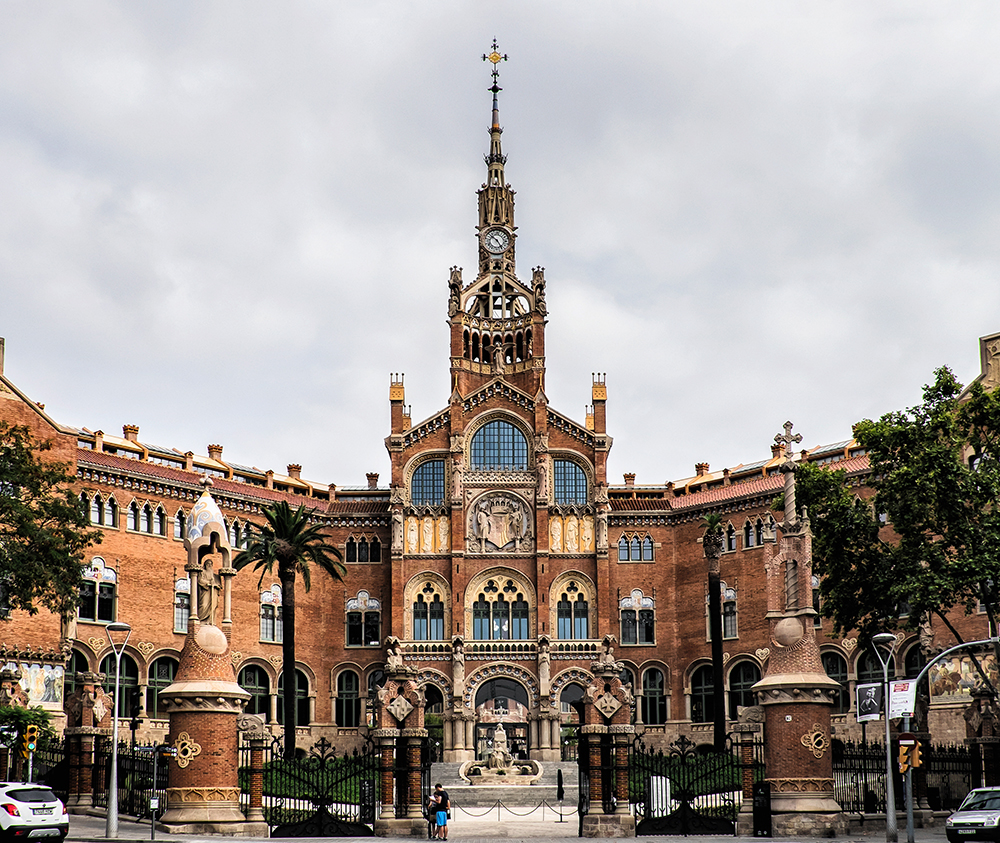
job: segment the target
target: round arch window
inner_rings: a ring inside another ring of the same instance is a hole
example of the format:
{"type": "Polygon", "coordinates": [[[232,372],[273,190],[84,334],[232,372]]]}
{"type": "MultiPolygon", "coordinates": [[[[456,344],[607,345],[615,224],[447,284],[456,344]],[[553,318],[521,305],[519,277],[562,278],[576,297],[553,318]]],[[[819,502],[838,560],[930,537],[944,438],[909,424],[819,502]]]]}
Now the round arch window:
{"type": "Polygon", "coordinates": [[[528,470],[528,445],[524,435],[514,424],[501,420],[493,420],[482,426],[473,436],[470,451],[470,463],[472,470],[528,470]]]}

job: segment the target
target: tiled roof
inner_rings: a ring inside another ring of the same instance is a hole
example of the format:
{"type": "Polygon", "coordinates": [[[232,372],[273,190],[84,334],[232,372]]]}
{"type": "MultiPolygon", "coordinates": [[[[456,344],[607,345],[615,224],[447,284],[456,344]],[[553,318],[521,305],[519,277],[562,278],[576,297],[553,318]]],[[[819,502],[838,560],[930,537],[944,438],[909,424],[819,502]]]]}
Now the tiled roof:
{"type": "MultiPolygon", "coordinates": [[[[77,463],[119,470],[160,480],[194,486],[198,486],[202,476],[199,472],[189,472],[184,470],[138,460],[125,458],[88,449],[78,449],[77,463]]],[[[282,500],[295,501],[302,504],[304,496],[298,495],[249,484],[213,477],[213,490],[245,498],[249,498],[267,502],[274,502],[282,500]]],[[[326,509],[326,501],[306,498],[313,501],[316,509],[326,509]]]]}

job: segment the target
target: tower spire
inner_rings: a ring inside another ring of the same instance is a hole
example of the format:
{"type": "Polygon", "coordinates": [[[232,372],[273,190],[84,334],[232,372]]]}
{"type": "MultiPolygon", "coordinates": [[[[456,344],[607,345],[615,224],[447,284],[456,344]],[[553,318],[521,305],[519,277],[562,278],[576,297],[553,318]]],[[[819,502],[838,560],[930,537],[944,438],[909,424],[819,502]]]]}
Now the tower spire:
{"type": "Polygon", "coordinates": [[[499,63],[508,59],[507,55],[499,53],[496,39],[494,37],[491,52],[482,56],[483,60],[491,62],[493,66],[491,73],[493,84],[489,89],[493,95],[490,133],[491,137],[490,151],[486,158],[486,162],[488,166],[488,177],[487,184],[491,186],[497,185],[504,187],[503,166],[505,162],[505,157],[502,153],[501,140],[502,129],[499,118],[498,94],[502,89],[499,85],[499,63]]]}

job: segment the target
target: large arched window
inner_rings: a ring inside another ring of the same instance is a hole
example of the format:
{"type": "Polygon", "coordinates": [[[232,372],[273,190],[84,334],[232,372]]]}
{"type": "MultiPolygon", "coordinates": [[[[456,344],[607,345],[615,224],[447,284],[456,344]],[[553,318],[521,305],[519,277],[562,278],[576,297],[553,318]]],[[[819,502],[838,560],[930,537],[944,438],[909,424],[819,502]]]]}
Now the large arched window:
{"type": "MultiPolygon", "coordinates": [[[[133,690],[138,691],[138,666],[134,659],[127,653],[123,653],[120,661],[119,694],[117,702],[118,716],[124,718],[129,716],[129,707],[128,703],[132,698],[133,690]]],[[[106,678],[102,686],[106,694],[113,696],[115,688],[116,662],[115,656],[112,652],[103,658],[98,671],[105,674],[106,678]]]]}
{"type": "MultiPolygon", "coordinates": [[[[296,728],[310,724],[310,710],[308,694],[308,680],[303,672],[297,669],[295,670],[296,690],[295,694],[296,700],[296,728]]],[[[284,706],[283,685],[284,673],[279,676],[277,688],[277,718],[279,724],[284,725],[284,706]]]]}
{"type": "Polygon", "coordinates": [[[344,670],[337,676],[337,694],[335,706],[335,719],[338,726],[346,728],[355,728],[359,726],[361,705],[359,690],[360,686],[358,674],[351,670],[344,670]]]}
{"type": "Polygon", "coordinates": [[[82,681],[77,681],[77,674],[87,672],[90,670],[88,661],[82,652],[74,649],[71,654],[70,661],[68,666],[64,674],[64,700],[68,700],[78,688],[82,689],[83,685],[82,681]]]}
{"type": "Polygon", "coordinates": [[[692,677],[691,690],[691,719],[693,723],[709,723],[714,721],[714,686],[711,666],[703,665],[696,670],[692,677]]]}
{"type": "Polygon", "coordinates": [[[425,462],[418,466],[414,472],[411,482],[411,500],[414,506],[426,505],[435,506],[444,504],[445,488],[444,459],[433,459],[425,462]]]}
{"type": "Polygon", "coordinates": [[[643,692],[641,708],[642,721],[648,725],[661,725],[667,722],[667,699],[665,693],[665,681],[663,672],[657,668],[649,668],[643,674],[643,692]]]}
{"type": "Polygon", "coordinates": [[[529,607],[521,586],[512,579],[502,580],[489,579],[484,585],[472,607],[473,635],[474,640],[522,640],[529,637],[529,607]]]}
{"type": "Polygon", "coordinates": [[[586,475],[582,468],[575,462],[563,459],[554,459],[553,464],[553,485],[554,499],[557,504],[575,504],[582,505],[587,503],[587,480],[586,475]]]}
{"type": "Polygon", "coordinates": [[[149,679],[146,694],[146,711],[147,717],[165,719],[167,714],[160,699],[160,692],[174,682],[179,661],[171,657],[160,657],[154,661],[149,670],[149,679]]]}
{"type": "MultiPolygon", "coordinates": [[[[857,678],[858,684],[870,684],[874,683],[881,684],[884,679],[883,667],[877,656],[870,651],[865,651],[860,657],[857,664],[857,678]]],[[[895,668],[894,661],[890,661],[888,667],[888,675],[890,679],[895,678],[895,668]]]]}
{"type": "Polygon", "coordinates": [[[421,592],[417,595],[413,605],[413,640],[428,640],[439,641],[444,639],[444,603],[437,587],[431,582],[427,582],[421,592]]]}
{"type": "Polygon", "coordinates": [[[474,470],[528,470],[528,447],[526,438],[520,430],[511,423],[499,419],[483,425],[473,436],[470,452],[470,467],[474,470]]]}
{"type": "Polygon", "coordinates": [[[78,605],[78,616],[80,620],[102,622],[114,622],[116,614],[116,596],[117,572],[112,568],[107,567],[103,558],[95,556],[84,570],[78,605]]]}
{"type": "Polygon", "coordinates": [[[731,720],[738,720],[738,708],[752,706],[756,703],[755,693],[751,689],[761,678],[760,670],[755,663],[748,661],[742,661],[735,665],[729,676],[729,715],[731,720]]]}
{"type": "Polygon", "coordinates": [[[836,692],[834,696],[833,709],[834,714],[846,713],[850,707],[850,698],[847,691],[848,677],[847,662],[841,655],[835,652],[825,652],[821,654],[822,666],[829,677],[840,684],[840,688],[836,692]]]}
{"type": "Polygon", "coordinates": [[[250,694],[250,700],[246,703],[245,712],[249,714],[260,715],[267,721],[270,717],[269,704],[269,697],[270,689],[268,676],[263,668],[255,665],[249,665],[240,670],[238,677],[238,683],[243,690],[250,694]]]}

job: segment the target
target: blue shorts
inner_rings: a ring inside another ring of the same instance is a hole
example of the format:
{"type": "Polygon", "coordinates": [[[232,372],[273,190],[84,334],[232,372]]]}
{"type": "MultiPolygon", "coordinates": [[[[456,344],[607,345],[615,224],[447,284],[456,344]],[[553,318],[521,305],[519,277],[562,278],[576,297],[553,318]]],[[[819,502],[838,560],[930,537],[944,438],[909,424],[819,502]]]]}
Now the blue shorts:
{"type": "Polygon", "coordinates": [[[438,810],[436,813],[436,824],[439,826],[447,826],[447,810],[438,810]]]}

